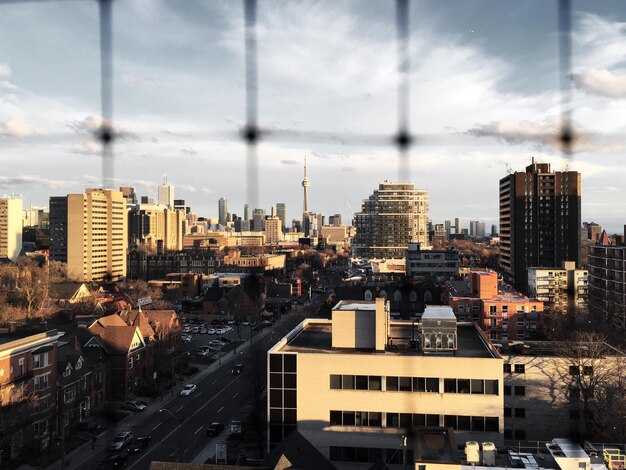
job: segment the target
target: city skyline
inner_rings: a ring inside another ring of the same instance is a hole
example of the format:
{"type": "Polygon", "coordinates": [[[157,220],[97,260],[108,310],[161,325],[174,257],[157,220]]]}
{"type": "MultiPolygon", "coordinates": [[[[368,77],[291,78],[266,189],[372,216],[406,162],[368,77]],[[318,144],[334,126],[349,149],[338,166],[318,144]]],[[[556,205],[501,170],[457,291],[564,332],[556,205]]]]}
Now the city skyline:
{"type": "MultiPolygon", "coordinates": [[[[464,219],[497,221],[497,181],[506,174],[506,167],[523,168],[534,157],[558,170],[568,169],[582,173],[582,220],[594,220],[613,232],[620,229],[625,206],[624,165],[614,164],[626,155],[617,137],[624,129],[623,57],[626,34],[624,13],[617,2],[576,2],[573,20],[574,124],[586,137],[568,163],[542,134],[558,130],[557,8],[504,2],[481,9],[477,4],[421,2],[411,8],[412,92],[411,132],[434,137],[432,146],[415,146],[409,151],[412,183],[431,192],[431,218],[440,222],[462,213],[464,219]],[[450,20],[451,9],[465,13],[450,20]]],[[[328,131],[363,135],[393,134],[396,118],[393,2],[361,6],[356,2],[283,5],[275,2],[259,3],[260,125],[278,129],[294,129],[293,142],[265,142],[259,147],[261,208],[283,199],[294,209],[301,197],[301,158],[309,156],[310,205],[315,211],[351,216],[348,204],[356,211],[370,189],[384,179],[397,180],[397,152],[393,148],[326,142],[315,144],[298,141],[298,131],[328,131]],[[351,67],[336,61],[350,53],[351,67]],[[376,63],[380,73],[371,74],[372,63],[376,63]],[[331,21],[336,26],[332,34],[326,30],[331,21]],[[298,47],[287,47],[297,37],[298,47]],[[273,185],[272,180],[293,183],[273,185]]],[[[155,193],[163,172],[197,213],[211,215],[218,195],[227,197],[232,207],[242,207],[246,198],[244,145],[228,137],[243,125],[243,53],[241,5],[224,2],[173,4],[137,1],[114,4],[114,119],[120,134],[114,147],[116,187],[129,185],[141,192],[155,193]],[[174,40],[152,33],[165,23],[185,26],[186,33],[174,40]],[[207,56],[197,44],[214,44],[207,56]]],[[[51,5],[3,5],[0,38],[6,46],[0,59],[0,138],[3,144],[0,193],[23,193],[25,204],[43,205],[49,196],[79,191],[101,184],[99,148],[89,135],[98,125],[99,95],[97,88],[97,13],[95,5],[79,3],[63,10],[51,5]],[[68,53],[63,57],[48,52],[40,37],[68,53]],[[32,31],[20,27],[25,16],[36,26],[32,31]],[[70,80],[62,70],[73,70],[70,80]]]]}

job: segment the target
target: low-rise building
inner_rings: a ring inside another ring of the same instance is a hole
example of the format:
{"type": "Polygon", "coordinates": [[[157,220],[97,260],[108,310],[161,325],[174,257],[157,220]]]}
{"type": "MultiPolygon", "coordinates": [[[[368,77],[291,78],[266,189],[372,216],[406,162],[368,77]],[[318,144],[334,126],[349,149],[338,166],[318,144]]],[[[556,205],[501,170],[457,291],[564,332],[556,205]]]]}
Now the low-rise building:
{"type": "MultiPolygon", "coordinates": [[[[372,463],[368,459],[345,462],[338,448],[376,448],[388,456],[396,453],[405,438],[412,440],[410,429],[422,426],[444,426],[454,428],[460,441],[471,440],[501,443],[503,438],[503,403],[502,358],[480,329],[470,323],[457,323],[450,307],[427,308],[420,323],[390,320],[388,303],[383,298],[376,301],[341,301],[333,308],[331,320],[306,319],[268,351],[268,448],[275,446],[296,429],[339,469],[368,468],[372,463]]],[[[399,453],[395,463],[414,463],[413,456],[408,453],[399,453]]]]}
{"type": "Polygon", "coordinates": [[[528,271],[528,284],[530,296],[544,302],[544,304],[558,310],[563,310],[567,309],[570,301],[572,307],[581,308],[586,306],[587,298],[588,271],[583,269],[576,269],[575,263],[571,261],[565,261],[562,269],[552,268],[531,267],[528,271]]]}
{"type": "Polygon", "coordinates": [[[411,277],[424,276],[428,276],[444,278],[448,279],[458,275],[459,269],[459,259],[458,250],[453,248],[448,250],[422,250],[420,243],[409,243],[405,258],[406,260],[406,275],[411,277]]]}

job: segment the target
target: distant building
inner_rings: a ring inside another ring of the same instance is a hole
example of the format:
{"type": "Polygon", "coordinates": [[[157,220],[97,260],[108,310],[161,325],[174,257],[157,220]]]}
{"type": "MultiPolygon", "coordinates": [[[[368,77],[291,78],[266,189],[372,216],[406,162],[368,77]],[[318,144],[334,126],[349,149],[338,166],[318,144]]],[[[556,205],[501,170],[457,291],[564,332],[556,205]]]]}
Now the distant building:
{"type": "Polygon", "coordinates": [[[446,237],[446,239],[450,239],[451,229],[451,224],[450,220],[445,220],[444,222],[444,226],[446,237]]]}
{"type": "Polygon", "coordinates": [[[272,211],[270,216],[265,219],[265,227],[266,243],[271,244],[277,244],[282,238],[282,222],[280,218],[274,215],[274,209],[272,206],[272,211]]]}
{"type": "Polygon", "coordinates": [[[67,263],[67,196],[50,197],[49,203],[50,219],[50,253],[49,251],[50,260],[67,263]]]}
{"type": "Polygon", "coordinates": [[[329,216],[329,225],[334,226],[338,226],[342,225],[342,219],[340,214],[336,214],[329,216]]]}
{"type": "Polygon", "coordinates": [[[423,276],[442,277],[448,279],[458,275],[459,265],[459,257],[458,250],[454,249],[444,250],[422,250],[419,243],[409,243],[406,253],[406,275],[412,277],[423,276]]]}
{"type": "Polygon", "coordinates": [[[432,240],[435,241],[444,241],[448,238],[447,237],[444,224],[435,224],[433,225],[433,229],[432,240]]]}
{"type": "Polygon", "coordinates": [[[314,212],[307,212],[303,214],[303,229],[305,236],[316,237],[320,236],[322,226],[324,225],[324,221],[325,217],[323,214],[314,212]]]}
{"type": "Polygon", "coordinates": [[[584,234],[584,239],[589,240],[594,243],[599,239],[602,232],[603,231],[602,226],[594,222],[583,222],[584,234]]]}
{"type": "Polygon", "coordinates": [[[281,224],[284,230],[287,226],[286,208],[286,204],[284,203],[277,203],[276,206],[276,216],[281,220],[281,224]]]}
{"type": "Polygon", "coordinates": [[[127,222],[125,202],[121,192],[109,189],[88,189],[82,194],[71,194],[67,196],[67,267],[69,276],[81,282],[85,282],[122,279],[126,276],[127,222]]]}
{"type": "Polygon", "coordinates": [[[228,219],[228,204],[226,199],[224,198],[220,198],[218,202],[218,223],[223,226],[226,226],[228,219]]]}
{"type": "Polygon", "coordinates": [[[534,266],[559,268],[564,261],[575,261],[576,267],[580,265],[581,189],[581,174],[574,171],[552,172],[549,163],[535,163],[533,158],[533,163],[526,167],[525,172],[517,172],[508,175],[500,180],[500,264],[505,280],[522,292],[527,292],[528,268],[534,266]]]}
{"type": "Polygon", "coordinates": [[[457,234],[461,234],[461,219],[459,218],[455,218],[455,233],[457,234]]]}
{"type": "Polygon", "coordinates": [[[393,463],[415,465],[410,430],[422,426],[444,426],[454,428],[459,444],[469,440],[502,443],[504,423],[503,404],[502,358],[475,325],[457,323],[449,307],[427,307],[419,323],[391,319],[389,307],[383,298],[376,301],[341,301],[333,308],[331,320],[306,319],[268,351],[268,450],[279,444],[296,429],[339,469],[370,468],[376,456],[397,457],[393,463]],[[409,450],[401,449],[404,436],[409,450]],[[351,460],[351,451],[360,457],[351,460]]]}
{"type": "Polygon", "coordinates": [[[553,268],[531,267],[528,271],[528,287],[530,296],[544,302],[546,306],[564,310],[570,305],[577,308],[586,307],[587,301],[588,279],[588,270],[576,269],[574,262],[564,262],[562,268],[553,268]],[[569,304],[570,299],[572,303],[569,304]]]}
{"type": "Polygon", "coordinates": [[[364,200],[360,213],[355,214],[355,221],[357,233],[353,240],[353,252],[355,257],[383,259],[384,258],[404,258],[407,245],[411,242],[416,242],[424,246],[429,246],[428,233],[428,191],[415,189],[413,183],[398,183],[383,181],[368,199],[364,200]]]}
{"type": "Polygon", "coordinates": [[[19,256],[22,249],[22,196],[14,195],[12,196],[0,197],[0,259],[7,258],[15,262],[19,256]]]}
{"type": "Polygon", "coordinates": [[[497,272],[487,270],[477,270],[471,269],[467,280],[459,281],[449,281],[447,285],[449,304],[460,321],[470,321],[478,323],[487,334],[490,339],[499,341],[532,339],[540,330],[542,326],[542,314],[544,307],[543,302],[527,297],[509,289],[499,289],[497,272]]]}
{"type": "Polygon", "coordinates": [[[265,211],[262,209],[255,208],[253,212],[252,230],[256,232],[261,232],[265,231],[265,211]]]}
{"type": "Polygon", "coordinates": [[[337,244],[342,243],[346,241],[348,237],[348,230],[346,226],[340,225],[331,225],[323,225],[320,230],[320,237],[327,239],[328,244],[337,244]]]}
{"type": "Polygon", "coordinates": [[[163,249],[167,251],[174,250],[181,250],[183,246],[183,239],[185,219],[185,212],[181,209],[172,209],[160,204],[138,204],[140,205],[131,206],[128,211],[128,240],[129,246],[138,244],[142,244],[151,249],[157,249],[159,242],[163,249]]]}
{"type": "Polygon", "coordinates": [[[244,204],[244,215],[243,220],[245,221],[249,221],[250,219],[249,204],[245,203],[247,204],[244,204]]]}
{"type": "Polygon", "coordinates": [[[138,202],[137,195],[133,187],[120,187],[119,189],[125,199],[127,204],[137,204],[138,202]]]}
{"type": "Polygon", "coordinates": [[[497,236],[498,234],[498,229],[496,224],[492,224],[491,227],[491,236],[497,236]]]}
{"type": "Polygon", "coordinates": [[[190,251],[181,251],[158,254],[150,254],[140,250],[132,250],[128,256],[128,279],[141,279],[147,281],[161,279],[165,279],[168,274],[175,273],[213,274],[221,264],[219,257],[215,252],[206,250],[190,251]]]}

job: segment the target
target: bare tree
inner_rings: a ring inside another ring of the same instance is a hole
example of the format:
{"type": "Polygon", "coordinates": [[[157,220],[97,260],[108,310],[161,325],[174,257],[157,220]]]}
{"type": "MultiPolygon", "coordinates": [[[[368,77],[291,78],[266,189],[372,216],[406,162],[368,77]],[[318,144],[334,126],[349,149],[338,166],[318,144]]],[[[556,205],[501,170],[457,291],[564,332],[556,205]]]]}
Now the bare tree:
{"type": "Polygon", "coordinates": [[[18,259],[14,270],[9,272],[13,277],[14,289],[10,298],[13,304],[26,308],[28,320],[34,311],[38,311],[43,305],[48,296],[49,280],[48,269],[46,265],[42,265],[35,260],[25,257],[18,259]]]}

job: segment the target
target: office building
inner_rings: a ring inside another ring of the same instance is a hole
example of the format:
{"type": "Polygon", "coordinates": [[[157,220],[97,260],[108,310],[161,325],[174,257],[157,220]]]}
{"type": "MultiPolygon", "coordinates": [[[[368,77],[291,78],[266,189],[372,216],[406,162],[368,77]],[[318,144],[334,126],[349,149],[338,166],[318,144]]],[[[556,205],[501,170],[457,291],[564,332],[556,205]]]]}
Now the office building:
{"type": "Polygon", "coordinates": [[[266,243],[271,244],[277,244],[282,238],[282,220],[274,214],[275,212],[273,206],[271,210],[271,215],[265,219],[265,227],[266,243]]]}
{"type": "Polygon", "coordinates": [[[419,243],[409,243],[406,252],[406,275],[413,277],[421,276],[440,277],[445,279],[457,276],[459,272],[459,251],[453,248],[448,250],[422,250],[419,243]]]}
{"type": "Polygon", "coordinates": [[[257,232],[261,232],[265,231],[265,210],[256,208],[253,212],[252,227],[251,227],[253,231],[257,232]]]}
{"type": "Polygon", "coordinates": [[[15,262],[19,256],[22,249],[22,200],[21,196],[16,195],[0,197],[0,259],[7,258],[15,262]]]}
{"type": "Polygon", "coordinates": [[[608,241],[604,231],[598,243],[589,245],[588,266],[588,299],[589,311],[602,322],[607,323],[621,329],[622,332],[626,331],[626,291],[625,287],[626,277],[626,246],[618,246],[610,244],[601,244],[601,240],[608,241]]]}
{"type": "Polygon", "coordinates": [[[444,222],[444,226],[446,237],[446,239],[450,239],[451,229],[451,221],[449,220],[445,220],[444,222]]]}
{"type": "Polygon", "coordinates": [[[244,215],[243,220],[245,221],[249,221],[250,219],[249,204],[245,203],[247,204],[244,204],[244,215]]]}
{"type": "Polygon", "coordinates": [[[127,204],[137,204],[138,202],[137,195],[133,187],[119,187],[120,191],[125,199],[127,204]]]}
{"type": "MultiPolygon", "coordinates": [[[[331,320],[306,319],[268,351],[268,449],[273,448],[296,429],[339,469],[370,468],[372,463],[366,459],[346,464],[341,457],[345,448],[376,449],[384,455],[392,455],[402,446],[404,437],[408,438],[407,449],[412,447],[412,429],[422,426],[444,426],[454,428],[458,444],[467,440],[503,443],[503,389],[502,358],[478,328],[470,323],[458,323],[449,307],[427,307],[419,324],[408,321],[390,319],[388,302],[380,298],[375,301],[341,301],[333,308],[331,320]]],[[[396,463],[414,463],[413,456],[402,451],[396,463]]]]}
{"type": "Polygon", "coordinates": [[[173,185],[167,183],[167,176],[164,176],[164,180],[162,185],[159,185],[158,190],[158,203],[165,206],[169,209],[174,209],[174,189],[173,185]]]}
{"type": "Polygon", "coordinates": [[[498,229],[496,224],[492,224],[491,227],[491,236],[493,237],[498,235],[498,229]]]}
{"type": "Polygon", "coordinates": [[[323,225],[320,230],[320,236],[325,239],[328,244],[342,244],[347,241],[348,237],[348,229],[346,226],[342,225],[337,226],[333,225],[323,225]]]}
{"type": "Polygon", "coordinates": [[[581,184],[580,173],[573,171],[553,172],[548,163],[536,163],[533,158],[532,164],[526,167],[525,172],[517,172],[508,175],[500,180],[500,264],[505,280],[521,292],[528,293],[528,268],[535,266],[559,268],[564,261],[574,261],[576,266],[580,266],[581,184]]]}
{"type": "Polygon", "coordinates": [[[118,280],[124,278],[126,274],[127,232],[127,217],[124,198],[121,192],[110,189],[88,189],[82,194],[71,194],[67,196],[67,262],[68,276],[81,282],[112,280],[118,280]]]}
{"type": "Polygon", "coordinates": [[[228,207],[227,200],[224,198],[220,198],[218,202],[218,223],[223,226],[226,226],[228,219],[228,207]]]}
{"type": "Polygon", "coordinates": [[[323,214],[314,212],[308,212],[303,214],[303,226],[302,228],[304,232],[306,237],[319,237],[321,234],[321,228],[323,227],[324,223],[325,216],[323,214]]]}
{"type": "Polygon", "coordinates": [[[428,210],[429,206],[428,191],[415,189],[413,183],[402,183],[383,181],[368,199],[364,200],[360,213],[355,214],[356,234],[353,240],[353,252],[355,257],[370,258],[375,259],[404,258],[406,249],[410,242],[420,243],[422,247],[429,246],[428,233],[428,210]]]}
{"type": "Polygon", "coordinates": [[[287,222],[286,213],[286,204],[284,203],[277,203],[276,206],[276,216],[281,220],[281,224],[283,228],[287,227],[286,220],[287,222]]]}
{"type": "Polygon", "coordinates": [[[602,226],[594,222],[584,222],[583,224],[584,238],[581,236],[582,239],[589,240],[594,243],[599,239],[601,234],[603,230],[602,226]]]}
{"type": "Polygon", "coordinates": [[[336,214],[329,216],[329,225],[334,226],[341,226],[342,224],[342,219],[340,214],[336,214]]]}
{"type": "Polygon", "coordinates": [[[49,207],[50,221],[49,225],[50,233],[50,241],[49,254],[50,260],[67,263],[67,196],[56,196],[49,199],[49,207]]]}
{"type": "Polygon", "coordinates": [[[186,222],[184,210],[180,209],[172,210],[161,204],[141,204],[130,207],[128,211],[128,242],[129,246],[142,245],[149,250],[156,250],[158,246],[167,251],[181,250],[183,246],[183,242],[184,226],[186,222]]]}
{"type": "Polygon", "coordinates": [[[22,228],[31,227],[43,228],[45,229],[49,227],[49,209],[46,207],[35,207],[30,204],[28,208],[23,210],[22,217],[22,228]]]}
{"type": "Polygon", "coordinates": [[[574,262],[564,262],[562,268],[554,268],[532,267],[528,269],[528,282],[529,296],[543,302],[545,306],[558,310],[565,310],[569,307],[576,308],[586,307],[588,284],[588,274],[587,270],[577,269],[574,262]]]}
{"type": "Polygon", "coordinates": [[[455,232],[456,234],[460,234],[462,233],[461,222],[460,218],[455,218],[455,232]]]}

